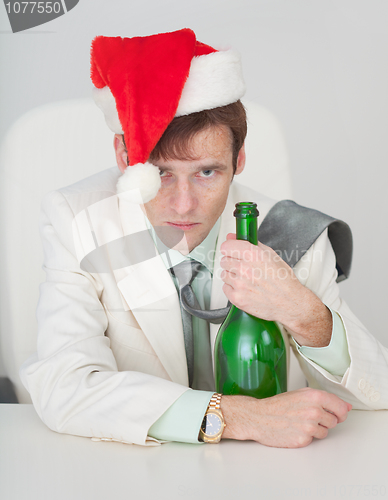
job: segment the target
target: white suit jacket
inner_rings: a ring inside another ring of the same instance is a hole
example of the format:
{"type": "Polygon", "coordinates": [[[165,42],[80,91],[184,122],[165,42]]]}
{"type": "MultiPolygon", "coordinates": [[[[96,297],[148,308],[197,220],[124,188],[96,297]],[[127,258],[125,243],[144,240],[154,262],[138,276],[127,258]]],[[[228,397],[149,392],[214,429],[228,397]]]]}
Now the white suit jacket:
{"type": "MultiPolygon", "coordinates": [[[[58,432],[143,444],[156,444],[154,439],[147,436],[148,429],[188,388],[188,377],[179,302],[175,287],[159,255],[143,262],[131,263],[125,255],[127,266],[116,269],[109,256],[109,243],[125,236],[146,230],[145,219],[139,206],[126,202],[124,197],[116,195],[116,183],[120,173],[116,167],[95,175],[66,188],[48,194],[43,200],[40,227],[44,250],[44,268],[47,274],[46,282],[41,285],[37,315],[39,327],[37,353],[22,366],[21,376],[41,419],[52,429],[58,432]],[[82,269],[80,261],[98,247],[106,249],[106,267],[92,273],[82,269]]],[[[345,326],[351,360],[351,366],[342,378],[334,376],[313,362],[296,353],[310,386],[333,392],[359,409],[388,409],[388,352],[361,324],[341,299],[336,281],[335,258],[326,230],[294,268],[297,278],[341,317],[345,326]]],[[[233,181],[222,218],[215,257],[210,308],[226,307],[227,300],[222,290],[223,283],[220,277],[220,247],[228,232],[235,232],[234,205],[241,200],[257,202],[261,222],[275,202],[233,181]]],[[[219,325],[211,325],[211,343],[213,347],[219,325]]],[[[288,344],[288,333],[282,328],[283,334],[288,344]]]]}

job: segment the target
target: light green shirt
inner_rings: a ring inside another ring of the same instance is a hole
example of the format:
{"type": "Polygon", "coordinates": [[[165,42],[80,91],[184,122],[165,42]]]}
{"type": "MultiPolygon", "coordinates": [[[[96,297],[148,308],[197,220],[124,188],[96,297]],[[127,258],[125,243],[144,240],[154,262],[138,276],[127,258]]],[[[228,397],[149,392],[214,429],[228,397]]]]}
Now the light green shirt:
{"type": "MultiPolygon", "coordinates": [[[[193,316],[194,360],[193,389],[188,389],[150,428],[148,434],[155,439],[193,443],[199,443],[198,436],[200,427],[211,397],[214,392],[214,381],[210,341],[210,328],[207,321],[193,316]]],[[[193,259],[202,263],[202,279],[194,279],[192,286],[194,292],[202,309],[210,309],[210,301],[214,258],[220,223],[220,218],[214,226],[204,241],[186,256],[175,250],[168,250],[168,258],[164,252],[161,257],[167,269],[185,260],[193,259]]],[[[350,364],[350,360],[344,326],[338,314],[331,310],[333,322],[331,342],[327,347],[315,348],[297,345],[297,349],[310,359],[334,375],[343,376],[350,364]]],[[[145,217],[147,226],[157,247],[162,248],[158,244],[158,238],[149,220],[145,217]]],[[[178,291],[177,278],[173,278],[175,285],[178,291]]]]}

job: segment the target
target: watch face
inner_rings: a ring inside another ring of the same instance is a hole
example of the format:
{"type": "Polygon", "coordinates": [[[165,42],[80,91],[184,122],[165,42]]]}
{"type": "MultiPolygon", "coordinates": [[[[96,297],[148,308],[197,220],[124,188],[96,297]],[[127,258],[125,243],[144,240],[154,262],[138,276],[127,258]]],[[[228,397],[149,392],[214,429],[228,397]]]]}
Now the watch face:
{"type": "Polygon", "coordinates": [[[211,414],[207,414],[202,423],[201,427],[203,432],[208,436],[214,436],[218,434],[221,430],[222,424],[221,418],[218,415],[210,413],[211,414]]]}

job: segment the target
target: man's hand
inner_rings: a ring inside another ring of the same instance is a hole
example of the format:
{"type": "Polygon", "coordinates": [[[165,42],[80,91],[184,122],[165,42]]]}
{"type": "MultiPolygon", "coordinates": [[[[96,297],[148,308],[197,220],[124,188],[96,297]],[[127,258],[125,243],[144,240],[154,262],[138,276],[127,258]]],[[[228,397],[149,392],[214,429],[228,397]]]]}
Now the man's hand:
{"type": "Polygon", "coordinates": [[[330,311],[315,294],[300,283],[290,266],[271,248],[259,242],[257,246],[246,241],[236,240],[236,235],[229,233],[226,240],[221,246],[221,251],[224,255],[221,261],[222,272],[221,277],[224,282],[223,290],[227,298],[239,308],[250,314],[263,319],[278,322],[285,326],[299,344],[314,347],[324,347],[330,343],[332,327],[332,319],[330,311]]]}
{"type": "Polygon", "coordinates": [[[326,437],[329,429],[344,421],[352,406],[334,395],[324,391],[307,388],[281,394],[261,400],[245,396],[222,396],[221,405],[226,425],[222,438],[227,438],[239,440],[254,440],[269,447],[294,448],[307,446],[315,438],[321,439],[326,437]]]}

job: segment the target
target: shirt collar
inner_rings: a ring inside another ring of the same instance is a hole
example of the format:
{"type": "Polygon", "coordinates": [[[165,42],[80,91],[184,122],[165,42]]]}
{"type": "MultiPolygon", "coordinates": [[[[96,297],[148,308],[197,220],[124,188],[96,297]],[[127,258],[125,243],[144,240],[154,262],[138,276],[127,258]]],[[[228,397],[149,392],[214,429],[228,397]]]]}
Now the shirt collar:
{"type": "MultiPolygon", "coordinates": [[[[181,254],[178,250],[170,249],[168,251],[171,266],[165,252],[160,255],[164,264],[167,269],[180,263],[186,260],[192,259],[202,263],[211,273],[213,273],[215,252],[218,236],[220,224],[220,218],[219,218],[203,242],[192,250],[189,254],[185,255],[181,254]]],[[[144,215],[146,224],[157,249],[161,247],[158,243],[159,239],[153,227],[148,218],[144,215]]]]}

